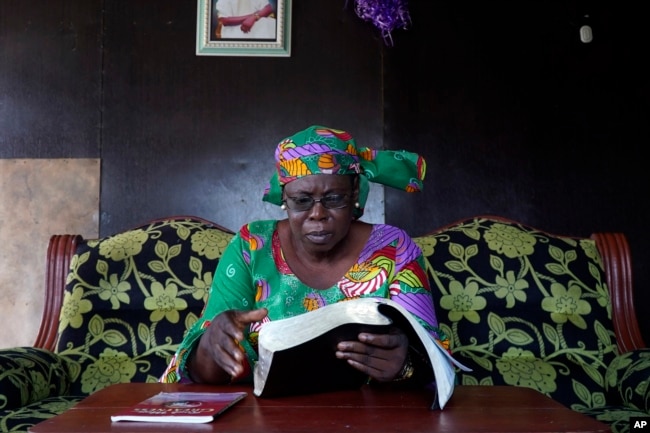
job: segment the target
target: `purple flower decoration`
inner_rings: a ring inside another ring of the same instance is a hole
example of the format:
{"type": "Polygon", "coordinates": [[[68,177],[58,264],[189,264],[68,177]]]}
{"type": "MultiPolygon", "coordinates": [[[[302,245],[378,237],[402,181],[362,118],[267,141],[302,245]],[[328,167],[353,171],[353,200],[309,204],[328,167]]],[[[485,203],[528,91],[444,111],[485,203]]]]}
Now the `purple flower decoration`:
{"type": "Polygon", "coordinates": [[[393,43],[391,33],[394,29],[403,28],[407,28],[411,21],[406,0],[355,0],[355,12],[362,20],[370,22],[380,30],[386,44],[392,47],[393,43]]]}

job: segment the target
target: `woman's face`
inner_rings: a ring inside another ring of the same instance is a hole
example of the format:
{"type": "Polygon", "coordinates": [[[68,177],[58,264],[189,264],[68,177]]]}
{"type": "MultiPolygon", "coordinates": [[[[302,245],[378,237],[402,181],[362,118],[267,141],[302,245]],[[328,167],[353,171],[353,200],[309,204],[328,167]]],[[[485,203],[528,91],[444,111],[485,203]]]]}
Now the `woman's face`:
{"type": "Polygon", "coordinates": [[[287,209],[289,223],[294,242],[298,241],[306,251],[316,253],[325,253],[330,251],[342,240],[347,236],[353,217],[353,207],[358,197],[358,189],[352,181],[353,177],[346,175],[317,174],[303,177],[285,185],[283,195],[287,209]],[[326,197],[325,202],[315,202],[308,210],[299,210],[310,206],[310,199],[319,200],[326,197]]]}

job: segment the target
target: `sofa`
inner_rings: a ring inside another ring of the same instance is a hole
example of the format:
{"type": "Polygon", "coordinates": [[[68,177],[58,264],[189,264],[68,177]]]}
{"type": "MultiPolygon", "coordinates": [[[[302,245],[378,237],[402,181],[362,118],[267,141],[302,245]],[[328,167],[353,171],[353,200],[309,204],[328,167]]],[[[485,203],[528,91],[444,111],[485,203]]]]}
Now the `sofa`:
{"type": "Polygon", "coordinates": [[[201,218],[180,216],[155,220],[101,239],[84,239],[78,235],[55,235],[51,237],[47,253],[45,303],[40,329],[33,346],[0,349],[0,432],[25,432],[33,425],[66,410],[86,396],[111,384],[123,382],[156,382],[190,326],[195,322],[202,311],[219,257],[233,235],[229,230],[201,218]]]}
{"type": "MultiPolygon", "coordinates": [[[[441,328],[449,336],[451,353],[473,371],[458,373],[458,384],[523,386],[533,388],[571,408],[609,424],[615,433],[627,432],[630,416],[650,416],[650,349],[646,348],[640,333],[633,302],[630,251],[622,233],[597,233],[587,238],[554,235],[502,217],[476,215],[414,238],[425,254],[426,269],[441,328]]],[[[91,393],[117,382],[156,382],[188,329],[197,320],[205,303],[215,267],[233,232],[217,224],[194,216],[174,216],[151,221],[100,239],[84,239],[78,235],[53,235],[47,251],[45,306],[37,339],[32,346],[0,349],[0,432],[25,432],[33,425],[66,410],[91,393]]]]}
{"type": "Polygon", "coordinates": [[[453,223],[415,239],[427,259],[427,271],[441,329],[450,339],[450,348],[455,357],[473,371],[459,371],[457,377],[460,385],[507,385],[533,388],[574,410],[591,416],[611,426],[613,433],[629,432],[629,417],[650,416],[650,350],[646,346],[640,332],[634,306],[630,251],[625,236],[620,233],[596,233],[587,238],[554,235],[512,220],[495,216],[477,216],[453,223]]]}

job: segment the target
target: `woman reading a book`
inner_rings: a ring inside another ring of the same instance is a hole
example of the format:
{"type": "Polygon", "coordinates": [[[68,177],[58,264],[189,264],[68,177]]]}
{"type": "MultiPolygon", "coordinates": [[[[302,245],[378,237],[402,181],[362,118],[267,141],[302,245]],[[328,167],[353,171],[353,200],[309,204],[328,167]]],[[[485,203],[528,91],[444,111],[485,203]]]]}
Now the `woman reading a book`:
{"type": "MultiPolygon", "coordinates": [[[[213,384],[252,380],[252,369],[258,358],[256,343],[258,332],[267,322],[306,313],[326,305],[361,297],[389,298],[403,306],[438,340],[446,340],[438,328],[421,250],[402,229],[384,224],[370,224],[360,221],[369,192],[369,181],[411,192],[420,192],[426,169],[424,158],[408,151],[375,150],[358,146],[348,132],[321,126],[312,126],[281,141],[275,151],[276,169],[264,194],[263,200],[280,206],[288,214],[286,219],[250,222],[242,227],[224,252],[217,267],[208,301],[200,318],[189,332],[162,377],[163,382],[190,381],[213,384]]],[[[366,375],[374,382],[395,382],[425,384],[433,380],[431,369],[410,347],[407,335],[395,326],[388,334],[360,333],[355,340],[338,342],[335,355],[366,375]]]]}

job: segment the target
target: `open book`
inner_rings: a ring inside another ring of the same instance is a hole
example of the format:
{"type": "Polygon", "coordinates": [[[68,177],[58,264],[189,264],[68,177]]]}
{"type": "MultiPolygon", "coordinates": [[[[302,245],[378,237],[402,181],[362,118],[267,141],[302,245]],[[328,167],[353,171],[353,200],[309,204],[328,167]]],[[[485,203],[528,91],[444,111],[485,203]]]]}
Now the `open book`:
{"type": "Polygon", "coordinates": [[[453,358],[427,330],[401,305],[389,299],[367,297],[330,304],[316,310],[295,317],[267,322],[260,330],[258,344],[259,359],[254,368],[254,394],[259,397],[270,397],[294,394],[304,394],[358,387],[367,382],[368,376],[349,365],[346,361],[335,357],[337,342],[356,340],[359,332],[386,333],[392,324],[401,328],[408,336],[410,345],[421,354],[427,355],[434,374],[437,393],[437,405],[442,409],[452,395],[455,383],[455,366],[464,370],[470,370],[453,358]]]}
{"type": "Polygon", "coordinates": [[[247,392],[161,392],[111,416],[111,421],[173,422],[186,423],[207,423],[212,421],[219,415],[246,397],[247,392]]]}

